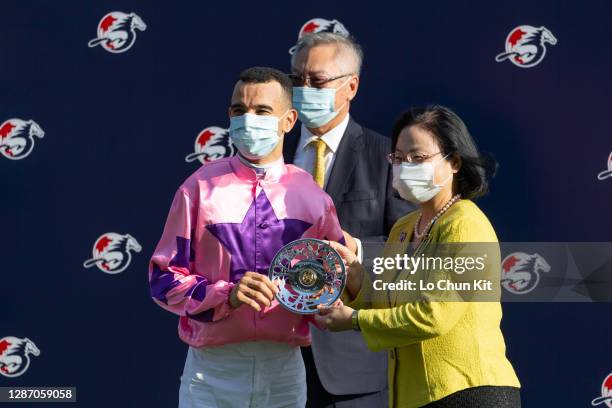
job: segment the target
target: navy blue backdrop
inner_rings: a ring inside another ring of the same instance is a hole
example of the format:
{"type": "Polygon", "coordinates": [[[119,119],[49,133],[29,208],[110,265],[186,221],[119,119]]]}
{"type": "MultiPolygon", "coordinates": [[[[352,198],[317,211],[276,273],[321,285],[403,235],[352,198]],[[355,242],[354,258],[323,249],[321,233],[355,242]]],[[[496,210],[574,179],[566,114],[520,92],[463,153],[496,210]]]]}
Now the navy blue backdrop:
{"type": "MultiPolygon", "coordinates": [[[[238,73],[247,66],[266,65],[289,70],[289,49],[295,42],[301,26],[311,18],[339,19],[364,47],[365,57],[360,88],[351,112],[359,123],[387,134],[397,113],[410,106],[435,102],[449,106],[464,119],[482,150],[492,152],[501,165],[489,195],[479,201],[503,241],[612,241],[612,178],[598,180],[612,150],[612,133],[609,128],[612,104],[611,2],[604,0],[585,2],[532,1],[494,2],[285,2],[138,2],[126,0],[105,2],[5,1],[0,4],[0,127],[0,141],[20,124],[10,119],[33,120],[44,132],[44,138],[34,137],[34,150],[20,161],[0,155],[0,337],[30,338],[41,351],[19,377],[0,376],[0,386],[77,386],[80,407],[175,406],[187,346],[177,338],[177,317],[156,306],[149,297],[146,266],[160,234],[176,187],[202,163],[185,161],[199,132],[209,126],[228,127],[227,106],[238,73]],[[539,65],[524,69],[508,61],[496,62],[494,57],[503,52],[507,34],[520,25],[546,26],[556,38],[539,65]],[[99,46],[88,47],[103,16],[112,11],[135,12],[146,24],[127,53],[111,53],[99,46]],[[98,237],[107,232],[132,235],[142,247],[122,273],[112,274],[84,266],[98,237]]],[[[525,407],[586,407],[599,395],[602,381],[612,370],[612,303],[505,303],[503,324],[509,355],[523,385],[525,407]]]]}

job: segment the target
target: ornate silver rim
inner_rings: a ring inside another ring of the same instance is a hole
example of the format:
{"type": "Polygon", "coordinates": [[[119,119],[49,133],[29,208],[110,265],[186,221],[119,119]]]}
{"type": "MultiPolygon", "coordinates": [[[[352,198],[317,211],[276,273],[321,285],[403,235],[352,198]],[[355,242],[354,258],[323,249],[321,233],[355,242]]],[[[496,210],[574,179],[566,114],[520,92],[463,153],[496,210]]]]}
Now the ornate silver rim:
{"type": "Polygon", "coordinates": [[[346,283],[346,269],[341,257],[332,247],[323,241],[318,239],[305,238],[292,241],[281,248],[277,253],[271,263],[268,274],[271,281],[279,280],[279,291],[275,297],[281,305],[294,313],[305,314],[312,314],[317,313],[317,306],[321,304],[327,306],[331,305],[339,298],[346,283]]]}

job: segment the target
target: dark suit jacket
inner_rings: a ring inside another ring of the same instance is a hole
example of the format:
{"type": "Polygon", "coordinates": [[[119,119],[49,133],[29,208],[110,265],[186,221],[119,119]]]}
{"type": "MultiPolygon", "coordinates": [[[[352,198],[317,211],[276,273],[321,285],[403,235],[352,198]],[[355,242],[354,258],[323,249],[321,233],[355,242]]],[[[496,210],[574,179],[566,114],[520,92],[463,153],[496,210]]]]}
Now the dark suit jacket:
{"type": "MultiPolygon", "coordinates": [[[[364,246],[364,259],[381,254],[368,252],[368,243],[375,242],[382,243],[397,219],[411,211],[415,207],[400,198],[391,186],[391,167],[384,156],[391,150],[391,139],[359,125],[351,117],[346,130],[338,147],[325,190],[333,199],[342,228],[361,240],[364,246]]],[[[387,356],[385,352],[374,353],[369,351],[361,335],[357,332],[349,331],[333,333],[319,330],[311,325],[313,341],[312,349],[318,375],[323,385],[330,393],[338,395],[364,393],[382,390],[386,387],[387,369],[387,356]]],[[[286,163],[293,163],[300,136],[301,125],[298,123],[284,139],[283,155],[286,163]]]]}

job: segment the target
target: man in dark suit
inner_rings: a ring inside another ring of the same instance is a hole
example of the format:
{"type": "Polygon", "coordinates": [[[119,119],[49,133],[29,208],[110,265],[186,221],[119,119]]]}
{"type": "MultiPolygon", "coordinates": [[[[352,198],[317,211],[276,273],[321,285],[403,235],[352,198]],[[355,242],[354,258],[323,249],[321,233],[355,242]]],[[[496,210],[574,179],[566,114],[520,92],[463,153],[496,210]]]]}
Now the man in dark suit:
{"type": "MultiPolygon", "coordinates": [[[[301,129],[290,134],[285,139],[283,151],[285,162],[294,164],[308,171],[333,199],[348,247],[354,251],[360,260],[380,254],[368,254],[368,243],[382,243],[396,220],[414,208],[399,198],[391,186],[391,168],[385,157],[391,150],[390,139],[360,125],[349,116],[350,104],[357,93],[362,56],[361,47],[350,38],[334,33],[317,33],[303,37],[298,43],[292,59],[293,102],[302,123],[301,129]]],[[[365,407],[380,408],[388,405],[387,384],[387,354],[370,352],[359,332],[325,332],[311,326],[312,346],[302,349],[307,371],[308,401],[307,407],[315,408],[338,407],[365,407]]]]}

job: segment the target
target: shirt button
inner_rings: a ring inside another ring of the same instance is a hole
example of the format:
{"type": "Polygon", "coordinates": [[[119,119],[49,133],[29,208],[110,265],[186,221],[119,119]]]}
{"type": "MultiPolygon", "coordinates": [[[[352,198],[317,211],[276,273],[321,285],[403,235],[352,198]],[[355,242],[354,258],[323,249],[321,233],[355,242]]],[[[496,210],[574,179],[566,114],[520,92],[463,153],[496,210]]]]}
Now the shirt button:
{"type": "Polygon", "coordinates": [[[267,222],[263,222],[259,224],[259,227],[262,229],[268,228],[269,224],[267,222]]]}

